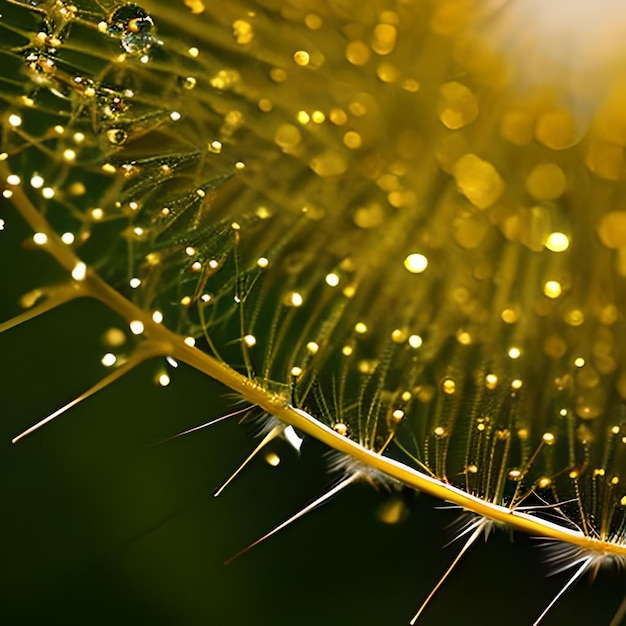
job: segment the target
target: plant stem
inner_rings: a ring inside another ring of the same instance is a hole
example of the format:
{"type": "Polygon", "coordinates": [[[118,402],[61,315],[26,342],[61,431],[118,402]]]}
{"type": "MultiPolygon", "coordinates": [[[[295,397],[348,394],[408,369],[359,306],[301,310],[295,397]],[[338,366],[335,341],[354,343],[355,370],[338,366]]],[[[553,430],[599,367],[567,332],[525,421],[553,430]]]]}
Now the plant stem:
{"type": "MultiPolygon", "coordinates": [[[[184,338],[152,320],[150,313],[141,309],[102,280],[92,269],[88,268],[83,280],[75,281],[80,295],[96,298],[128,321],[140,321],[144,327],[143,335],[150,343],[155,354],[175,358],[220,382],[269,414],[313,437],[332,448],[357,460],[414,489],[454,504],[483,517],[505,524],[519,531],[568,543],[596,553],[626,557],[626,545],[598,540],[579,531],[571,530],[524,512],[482,500],[436,477],[432,477],[366,448],[333,430],[299,408],[292,406],[286,398],[270,391],[213,357],[185,343],[184,338]]],[[[12,188],[11,200],[19,212],[34,231],[47,235],[47,242],[42,247],[69,273],[82,261],[69,246],[65,245],[18,185],[12,188]]],[[[5,180],[10,173],[5,161],[0,166],[0,178],[5,180]]]]}

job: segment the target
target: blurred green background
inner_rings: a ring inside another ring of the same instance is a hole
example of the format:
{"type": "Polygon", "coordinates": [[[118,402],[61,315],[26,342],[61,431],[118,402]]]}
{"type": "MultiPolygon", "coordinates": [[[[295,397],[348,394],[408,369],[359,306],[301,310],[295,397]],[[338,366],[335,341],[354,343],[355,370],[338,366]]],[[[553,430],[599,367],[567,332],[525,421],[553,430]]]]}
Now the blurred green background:
{"type": "MultiPolygon", "coordinates": [[[[149,363],[14,446],[11,438],[97,381],[103,375],[101,334],[120,320],[95,302],[83,301],[68,305],[0,336],[0,482],[2,491],[1,624],[127,625],[226,625],[269,626],[354,624],[392,626],[406,624],[455,555],[460,544],[443,548],[452,536],[448,526],[459,513],[434,509],[439,504],[424,496],[415,497],[408,521],[394,527],[381,524],[374,514],[384,499],[366,486],[353,486],[340,496],[226,567],[222,562],[318,495],[330,479],[325,473],[322,447],[308,440],[299,459],[287,449],[276,469],[257,458],[219,499],[210,495],[254,446],[251,430],[233,420],[156,447],[153,443],[226,412],[233,406],[224,389],[196,372],[179,367],[167,389],[153,384],[159,364],[149,363]]],[[[568,577],[546,578],[536,540],[501,533],[473,548],[432,602],[419,624],[530,625],[568,577]]],[[[0,198],[0,216],[6,223],[0,234],[0,320],[18,312],[17,299],[27,288],[53,280],[59,271],[41,250],[29,252],[21,245],[30,233],[6,200],[0,198]]],[[[624,582],[613,572],[606,572],[590,587],[585,579],[566,595],[544,622],[545,626],[564,624],[608,624],[621,600],[624,582]]]]}

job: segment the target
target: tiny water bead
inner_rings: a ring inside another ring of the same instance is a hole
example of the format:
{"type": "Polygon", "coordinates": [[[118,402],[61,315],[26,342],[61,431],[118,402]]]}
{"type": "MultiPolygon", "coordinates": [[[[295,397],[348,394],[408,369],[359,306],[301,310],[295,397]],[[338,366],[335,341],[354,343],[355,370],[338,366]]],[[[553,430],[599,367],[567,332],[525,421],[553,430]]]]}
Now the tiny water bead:
{"type": "Polygon", "coordinates": [[[137,56],[146,54],[155,43],[155,26],[152,18],[144,9],[135,4],[127,4],[113,10],[103,28],[112,37],[118,38],[123,49],[130,55],[137,56]]]}
{"type": "Polygon", "coordinates": [[[417,253],[413,253],[406,257],[404,261],[404,265],[407,270],[412,273],[421,273],[426,270],[428,265],[428,261],[427,257],[421,254],[417,253]]]}
{"type": "Polygon", "coordinates": [[[124,129],[118,128],[112,128],[106,131],[106,136],[109,141],[112,145],[120,146],[124,144],[128,137],[128,133],[124,129]]]}

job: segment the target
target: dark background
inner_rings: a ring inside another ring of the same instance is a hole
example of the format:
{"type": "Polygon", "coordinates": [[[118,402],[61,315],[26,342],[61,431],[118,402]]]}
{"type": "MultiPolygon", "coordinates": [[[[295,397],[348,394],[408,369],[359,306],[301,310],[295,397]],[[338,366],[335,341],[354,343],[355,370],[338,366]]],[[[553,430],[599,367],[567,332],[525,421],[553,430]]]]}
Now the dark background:
{"type": "MultiPolygon", "coordinates": [[[[273,469],[258,458],[217,500],[211,494],[255,445],[249,429],[233,420],[156,447],[153,443],[230,410],[227,390],[196,372],[179,368],[166,389],[153,384],[159,363],[149,363],[14,446],[10,439],[97,381],[105,371],[100,364],[102,331],[120,321],[98,303],[80,300],[0,336],[0,553],[0,622],[4,624],[236,625],[405,625],[456,554],[459,544],[443,548],[452,536],[448,526],[459,513],[434,509],[439,504],[424,496],[415,498],[408,521],[395,527],[380,523],[374,513],[384,499],[366,486],[356,486],[226,567],[222,562],[315,497],[327,484],[321,446],[308,442],[300,459],[286,450],[281,464],[273,469]]],[[[530,625],[568,578],[563,575],[547,578],[537,541],[516,534],[514,544],[504,532],[472,548],[431,603],[419,624],[530,625]]],[[[47,283],[58,271],[42,251],[26,252],[20,244],[30,233],[6,201],[0,198],[0,216],[6,223],[0,237],[0,320],[17,313],[16,298],[30,286],[47,283]]],[[[608,570],[591,587],[585,578],[560,601],[543,624],[608,624],[623,596],[623,579],[608,570]]]]}

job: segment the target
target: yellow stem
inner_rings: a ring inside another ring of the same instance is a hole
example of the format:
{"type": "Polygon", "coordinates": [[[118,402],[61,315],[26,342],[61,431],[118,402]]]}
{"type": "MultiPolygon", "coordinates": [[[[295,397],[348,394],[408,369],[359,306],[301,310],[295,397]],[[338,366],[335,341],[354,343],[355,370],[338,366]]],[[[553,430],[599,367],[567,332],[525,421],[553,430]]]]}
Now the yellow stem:
{"type": "MultiPolygon", "coordinates": [[[[96,298],[115,311],[129,323],[136,319],[144,324],[144,336],[160,348],[159,353],[172,356],[225,385],[253,404],[285,423],[291,425],[327,445],[401,482],[409,487],[454,504],[483,517],[508,525],[516,530],[576,545],[584,549],[626,558],[626,545],[601,541],[577,531],[571,530],[524,512],[487,502],[441,480],[427,475],[364,447],[331,429],[304,411],[290,405],[284,397],[271,392],[209,355],[185,343],[183,338],[153,321],[149,313],[140,309],[107,284],[92,270],[88,270],[84,280],[79,283],[86,295],[96,298]]],[[[65,245],[19,187],[14,187],[12,199],[19,212],[35,231],[45,233],[49,239],[43,248],[63,267],[70,272],[81,262],[69,246],[65,245]]],[[[0,163],[0,177],[5,178],[10,173],[6,163],[0,163]]]]}

